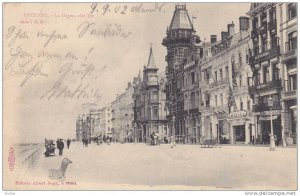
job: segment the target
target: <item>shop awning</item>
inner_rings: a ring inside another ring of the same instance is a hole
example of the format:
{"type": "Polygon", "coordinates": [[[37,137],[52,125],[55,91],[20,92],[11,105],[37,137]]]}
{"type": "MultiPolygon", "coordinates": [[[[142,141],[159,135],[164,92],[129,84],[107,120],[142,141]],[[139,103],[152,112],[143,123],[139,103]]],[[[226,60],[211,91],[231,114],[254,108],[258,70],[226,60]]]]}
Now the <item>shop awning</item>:
{"type": "MultiPolygon", "coordinates": [[[[270,116],[260,116],[259,120],[264,121],[270,121],[271,120],[270,116]]],[[[272,120],[273,120],[277,119],[277,115],[273,116],[272,115],[272,120]]]]}

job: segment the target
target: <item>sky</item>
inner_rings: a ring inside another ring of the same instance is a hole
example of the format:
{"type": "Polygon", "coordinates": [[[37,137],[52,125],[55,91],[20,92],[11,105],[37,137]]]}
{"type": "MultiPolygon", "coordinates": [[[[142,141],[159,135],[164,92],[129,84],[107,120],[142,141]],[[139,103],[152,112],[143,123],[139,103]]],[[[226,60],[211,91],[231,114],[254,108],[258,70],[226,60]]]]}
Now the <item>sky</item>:
{"type": "MultiPolygon", "coordinates": [[[[148,59],[150,45],[152,45],[155,61],[160,72],[164,71],[166,64],[165,60],[166,48],[160,44],[166,35],[166,29],[170,24],[175,8],[175,3],[157,4],[152,3],[136,4],[127,3],[93,4],[88,3],[66,4],[49,3],[45,4],[29,4],[5,4],[4,9],[4,24],[3,28],[4,36],[3,76],[4,98],[4,133],[6,137],[19,142],[39,142],[46,138],[75,138],[75,123],[78,115],[88,111],[91,105],[97,108],[110,105],[117,95],[123,93],[126,87],[146,64],[148,59]],[[153,9],[156,5],[162,8],[150,13],[138,13],[138,8],[153,9]],[[76,89],[85,89],[86,96],[78,93],[71,97],[76,89]],[[110,29],[110,35],[103,33],[106,29],[110,29]],[[119,32],[119,34],[112,35],[112,31],[119,32]]],[[[193,22],[194,28],[202,41],[210,41],[210,34],[216,34],[219,40],[221,31],[226,31],[229,23],[234,22],[236,33],[239,28],[238,18],[246,15],[250,8],[250,3],[185,3],[190,17],[194,17],[193,22]]]]}

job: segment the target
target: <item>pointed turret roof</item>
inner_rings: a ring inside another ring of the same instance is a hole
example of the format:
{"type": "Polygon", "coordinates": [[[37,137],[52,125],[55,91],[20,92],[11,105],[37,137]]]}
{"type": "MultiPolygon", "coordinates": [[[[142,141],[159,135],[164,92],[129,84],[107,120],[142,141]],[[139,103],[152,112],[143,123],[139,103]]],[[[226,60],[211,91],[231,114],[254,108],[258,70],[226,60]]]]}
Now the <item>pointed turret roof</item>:
{"type": "Polygon", "coordinates": [[[186,5],[184,4],[176,4],[175,9],[172,20],[170,26],[169,30],[180,29],[193,29],[193,26],[187,11],[186,9],[186,5]]]}
{"type": "Polygon", "coordinates": [[[149,69],[157,69],[154,59],[152,48],[152,45],[150,48],[150,52],[148,60],[148,63],[146,68],[149,69]]]}

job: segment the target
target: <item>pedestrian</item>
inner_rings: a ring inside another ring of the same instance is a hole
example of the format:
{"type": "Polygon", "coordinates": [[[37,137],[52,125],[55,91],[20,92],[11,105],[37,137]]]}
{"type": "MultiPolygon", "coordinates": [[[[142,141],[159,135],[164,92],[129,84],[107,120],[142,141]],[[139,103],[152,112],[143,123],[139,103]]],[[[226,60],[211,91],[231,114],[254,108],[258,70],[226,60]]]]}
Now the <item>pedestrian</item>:
{"type": "Polygon", "coordinates": [[[252,143],[254,146],[255,142],[255,139],[253,134],[252,139],[252,143]]]}
{"type": "Polygon", "coordinates": [[[58,146],[57,146],[59,150],[59,156],[62,156],[63,154],[64,143],[61,138],[58,142],[58,146]]]}
{"type": "Polygon", "coordinates": [[[68,150],[69,148],[71,141],[70,139],[67,139],[67,146],[68,150]]]}

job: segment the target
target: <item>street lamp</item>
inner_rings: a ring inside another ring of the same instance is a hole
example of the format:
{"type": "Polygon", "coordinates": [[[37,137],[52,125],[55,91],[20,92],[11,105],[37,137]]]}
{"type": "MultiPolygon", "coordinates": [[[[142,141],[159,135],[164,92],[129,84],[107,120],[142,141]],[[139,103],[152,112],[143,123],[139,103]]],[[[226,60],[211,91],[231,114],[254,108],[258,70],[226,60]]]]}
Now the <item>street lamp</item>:
{"type": "Polygon", "coordinates": [[[270,117],[271,124],[271,128],[270,141],[270,149],[271,151],[275,151],[275,144],[273,130],[273,124],[272,113],[272,109],[274,101],[272,97],[269,97],[267,100],[268,105],[270,108],[270,115],[271,119],[270,117]]]}

